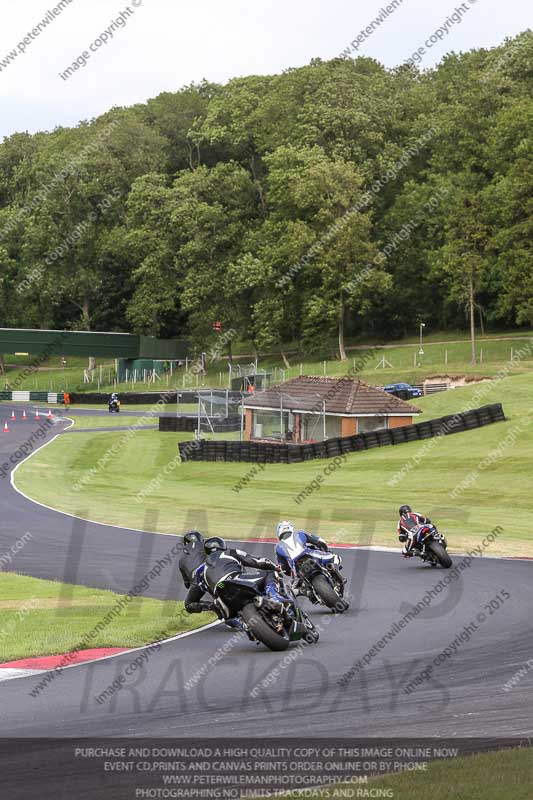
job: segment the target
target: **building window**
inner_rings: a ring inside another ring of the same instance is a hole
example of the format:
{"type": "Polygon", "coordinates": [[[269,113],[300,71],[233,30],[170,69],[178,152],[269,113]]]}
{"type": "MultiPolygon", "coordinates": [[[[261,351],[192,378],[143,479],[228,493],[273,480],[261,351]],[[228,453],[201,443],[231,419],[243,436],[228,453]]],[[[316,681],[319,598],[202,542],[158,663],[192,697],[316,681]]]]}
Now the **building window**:
{"type": "Polygon", "coordinates": [[[324,439],[336,438],[342,436],[342,421],[340,417],[326,415],[325,438],[324,436],[324,416],[321,414],[306,414],[302,415],[303,435],[303,439],[309,441],[321,441],[324,439]]]}
{"type": "Polygon", "coordinates": [[[265,411],[253,411],[252,439],[274,439],[291,441],[294,436],[294,415],[290,412],[265,411]]]}
{"type": "Polygon", "coordinates": [[[366,433],[386,428],[388,427],[388,418],[383,416],[377,417],[357,417],[358,426],[357,431],[359,433],[366,433]]]}

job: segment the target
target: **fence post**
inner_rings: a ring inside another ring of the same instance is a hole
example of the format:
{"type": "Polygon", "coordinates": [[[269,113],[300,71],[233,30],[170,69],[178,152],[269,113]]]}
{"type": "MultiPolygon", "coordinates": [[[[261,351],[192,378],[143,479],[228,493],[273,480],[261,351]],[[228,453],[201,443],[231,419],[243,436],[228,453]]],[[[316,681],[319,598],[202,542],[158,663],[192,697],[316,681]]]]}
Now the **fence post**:
{"type": "Polygon", "coordinates": [[[323,372],[324,376],[326,375],[326,371],[327,367],[326,368],[327,363],[326,360],[324,360],[323,365],[323,372]]]}
{"type": "Polygon", "coordinates": [[[445,365],[449,364],[448,363],[448,352],[446,347],[445,352],[445,365]]]}

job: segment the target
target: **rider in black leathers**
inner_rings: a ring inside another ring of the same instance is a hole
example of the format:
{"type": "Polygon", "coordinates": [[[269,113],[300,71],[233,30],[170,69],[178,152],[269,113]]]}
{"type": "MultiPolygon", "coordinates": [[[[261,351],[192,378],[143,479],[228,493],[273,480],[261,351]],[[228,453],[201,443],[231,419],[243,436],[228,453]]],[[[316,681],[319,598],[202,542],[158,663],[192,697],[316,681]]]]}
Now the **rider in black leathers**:
{"type": "Polygon", "coordinates": [[[204,537],[198,530],[192,530],[185,533],[183,539],[183,554],[179,561],[179,568],[186,590],[190,587],[195,570],[205,562],[204,543],[204,537]]]}
{"type": "Polygon", "coordinates": [[[205,566],[196,569],[185,602],[185,607],[189,613],[198,613],[205,610],[206,603],[201,601],[206,592],[214,593],[216,585],[224,578],[242,573],[244,567],[262,570],[266,571],[265,580],[266,589],[268,596],[282,603],[287,602],[287,598],[279,593],[275,585],[275,575],[276,565],[271,559],[254,557],[244,551],[233,548],[227,548],[224,540],[219,537],[212,537],[204,542],[205,566]]]}
{"type": "Polygon", "coordinates": [[[189,591],[185,600],[185,608],[190,613],[200,613],[203,611],[210,611],[214,610],[214,604],[211,602],[200,602],[204,592],[199,592],[199,587],[196,582],[195,576],[196,572],[205,562],[206,556],[204,550],[204,537],[198,530],[191,530],[184,534],[183,543],[183,554],[179,561],[179,568],[185,587],[189,591]]]}

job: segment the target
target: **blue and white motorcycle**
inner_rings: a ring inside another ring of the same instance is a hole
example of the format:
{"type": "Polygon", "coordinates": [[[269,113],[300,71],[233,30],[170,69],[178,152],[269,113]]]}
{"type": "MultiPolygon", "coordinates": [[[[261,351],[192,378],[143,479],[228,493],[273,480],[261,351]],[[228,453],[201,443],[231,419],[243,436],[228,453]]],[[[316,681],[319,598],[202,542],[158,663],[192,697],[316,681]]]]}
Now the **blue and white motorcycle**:
{"type": "Polygon", "coordinates": [[[342,613],[348,609],[349,604],[344,598],[345,582],[340,573],[342,566],[342,561],[339,555],[321,550],[309,545],[304,533],[300,531],[294,531],[283,535],[276,546],[276,554],[286,561],[290,567],[293,581],[292,588],[295,594],[306,596],[314,605],[319,603],[338,613],[342,613]]]}

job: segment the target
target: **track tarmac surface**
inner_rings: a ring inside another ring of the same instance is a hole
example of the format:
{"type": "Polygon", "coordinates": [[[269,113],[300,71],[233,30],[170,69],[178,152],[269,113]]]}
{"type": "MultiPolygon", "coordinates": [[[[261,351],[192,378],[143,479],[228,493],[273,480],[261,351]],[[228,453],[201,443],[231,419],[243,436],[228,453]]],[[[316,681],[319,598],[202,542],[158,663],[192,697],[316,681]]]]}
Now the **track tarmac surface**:
{"type": "MultiPolygon", "coordinates": [[[[533,669],[509,692],[503,687],[533,654],[532,600],[533,562],[478,558],[437,593],[436,587],[450,573],[401,559],[398,554],[353,548],[341,551],[351,606],[346,614],[334,617],[321,608],[303,604],[322,631],[319,644],[274,654],[219,624],[163,644],[146,656],[144,663],[109,700],[100,703],[95,699],[126,670],[138,653],[125,654],[64,670],[36,693],[42,675],[0,682],[0,735],[7,737],[55,737],[118,736],[179,737],[352,736],[533,737],[533,669]],[[430,590],[435,596],[414,619],[405,622],[406,615],[430,590]],[[407,684],[433,663],[432,673],[411,692],[404,691],[407,684]],[[388,634],[384,646],[371,649],[388,634]],[[362,667],[356,664],[368,654],[362,667]],[[448,647],[448,655],[438,656],[448,647]]],[[[177,537],[135,531],[82,521],[35,504],[12,488],[9,474],[0,480],[0,555],[11,554],[5,570],[127,593],[181,540],[177,537]],[[32,535],[19,550],[17,544],[27,531],[32,535]]],[[[146,588],[146,596],[181,599],[183,594],[175,557],[146,588]]],[[[38,426],[34,419],[10,423],[10,433],[0,434],[0,464],[7,463],[38,426]]],[[[272,554],[272,544],[247,543],[249,552],[272,554]]],[[[38,446],[64,429],[64,422],[57,422],[38,446]]],[[[80,508],[80,514],[90,516],[90,509],[80,508]]],[[[454,565],[463,559],[454,555],[454,565]]]]}

